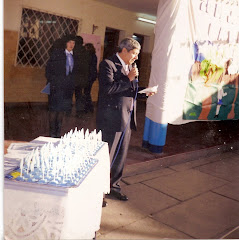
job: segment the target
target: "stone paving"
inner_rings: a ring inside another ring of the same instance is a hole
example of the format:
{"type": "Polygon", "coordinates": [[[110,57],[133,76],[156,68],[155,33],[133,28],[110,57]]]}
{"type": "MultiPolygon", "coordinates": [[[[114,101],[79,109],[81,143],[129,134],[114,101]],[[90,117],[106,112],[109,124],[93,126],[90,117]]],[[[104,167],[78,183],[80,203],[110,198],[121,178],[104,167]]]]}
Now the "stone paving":
{"type": "MultiPolygon", "coordinates": [[[[135,168],[137,170],[132,171],[126,168],[126,173],[122,181],[122,191],[129,197],[129,201],[123,202],[110,197],[107,198],[108,206],[103,208],[101,226],[100,230],[97,233],[97,239],[158,239],[162,238],[177,239],[198,239],[239,238],[239,143],[234,148],[229,151],[224,151],[205,156],[205,150],[201,152],[202,157],[193,160],[177,164],[177,155],[175,155],[175,161],[168,166],[155,168],[155,163],[150,170],[150,161],[140,164],[134,164],[127,166],[131,169],[135,168]],[[142,165],[145,164],[147,169],[142,173],[142,165]],[[140,173],[136,174],[138,168],[140,173]]],[[[163,157],[157,160],[162,161],[163,157]]]]}

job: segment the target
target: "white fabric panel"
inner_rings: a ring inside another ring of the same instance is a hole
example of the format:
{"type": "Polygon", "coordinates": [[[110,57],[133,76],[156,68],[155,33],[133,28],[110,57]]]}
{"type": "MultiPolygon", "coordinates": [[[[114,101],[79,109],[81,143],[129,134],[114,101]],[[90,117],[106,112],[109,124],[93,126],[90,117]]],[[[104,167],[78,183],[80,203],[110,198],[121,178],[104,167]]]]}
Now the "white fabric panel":
{"type": "Polygon", "coordinates": [[[182,109],[188,78],[188,74],[190,70],[188,67],[192,65],[193,56],[191,50],[192,37],[191,32],[192,27],[190,15],[188,11],[189,5],[189,0],[177,0],[167,1],[164,0],[159,2],[157,18],[157,23],[155,29],[155,43],[152,58],[152,66],[149,86],[159,85],[158,93],[147,100],[147,105],[146,116],[155,122],[160,123],[182,123],[182,109]]]}
{"type": "Polygon", "coordinates": [[[197,40],[238,41],[238,35],[239,9],[238,5],[233,6],[225,3],[212,0],[208,1],[200,0],[160,0],[158,6],[157,19],[155,29],[155,41],[152,56],[152,65],[149,83],[149,88],[158,84],[158,93],[153,96],[148,98],[147,102],[146,117],[157,123],[161,123],[182,124],[190,121],[182,119],[184,98],[188,81],[188,76],[192,65],[194,61],[193,56],[193,43],[197,40]]]}

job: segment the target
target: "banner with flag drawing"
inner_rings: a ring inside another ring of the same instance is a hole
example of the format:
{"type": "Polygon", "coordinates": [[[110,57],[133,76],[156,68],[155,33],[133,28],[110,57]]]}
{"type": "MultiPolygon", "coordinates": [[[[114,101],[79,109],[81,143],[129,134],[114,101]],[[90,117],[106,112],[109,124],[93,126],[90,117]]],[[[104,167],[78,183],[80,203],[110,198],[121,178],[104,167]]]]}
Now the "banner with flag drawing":
{"type": "Polygon", "coordinates": [[[151,72],[149,82],[149,88],[158,84],[158,93],[147,99],[146,117],[159,124],[184,124],[192,121],[209,120],[239,119],[238,94],[238,75],[239,61],[238,57],[239,31],[239,0],[173,0],[169,1],[159,1],[156,25],[155,26],[155,41],[152,56],[151,72]]]}
{"type": "Polygon", "coordinates": [[[188,84],[186,92],[183,110],[183,119],[190,120],[216,120],[239,119],[239,96],[238,92],[239,76],[239,44],[230,44],[211,42],[207,41],[201,42],[197,41],[194,45],[194,50],[193,48],[195,62],[191,67],[188,84]]]}

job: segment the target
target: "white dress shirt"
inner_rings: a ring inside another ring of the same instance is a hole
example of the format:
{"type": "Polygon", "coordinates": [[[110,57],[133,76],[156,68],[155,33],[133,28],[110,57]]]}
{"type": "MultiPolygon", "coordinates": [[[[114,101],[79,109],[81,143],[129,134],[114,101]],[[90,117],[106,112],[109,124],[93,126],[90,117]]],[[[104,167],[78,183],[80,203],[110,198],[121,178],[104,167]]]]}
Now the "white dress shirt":
{"type": "Polygon", "coordinates": [[[129,74],[129,66],[126,64],[125,63],[119,55],[117,52],[116,55],[119,59],[127,75],[129,74]]]}

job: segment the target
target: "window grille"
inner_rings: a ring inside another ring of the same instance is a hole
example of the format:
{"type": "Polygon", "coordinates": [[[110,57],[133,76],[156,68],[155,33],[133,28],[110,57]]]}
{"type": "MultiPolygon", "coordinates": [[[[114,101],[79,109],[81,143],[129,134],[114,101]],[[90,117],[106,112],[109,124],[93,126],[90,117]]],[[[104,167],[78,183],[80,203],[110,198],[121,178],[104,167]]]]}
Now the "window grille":
{"type": "Polygon", "coordinates": [[[16,63],[18,65],[35,67],[39,67],[41,68],[46,65],[46,63],[49,57],[48,53],[54,41],[62,37],[63,35],[72,34],[76,35],[78,31],[79,20],[73,19],[44,12],[34,10],[27,8],[23,8],[22,13],[17,56],[16,63]]]}

